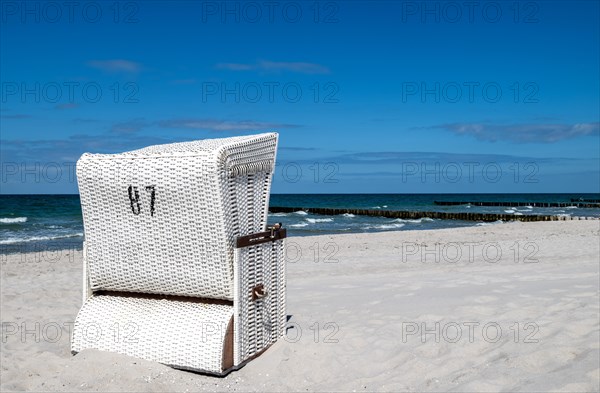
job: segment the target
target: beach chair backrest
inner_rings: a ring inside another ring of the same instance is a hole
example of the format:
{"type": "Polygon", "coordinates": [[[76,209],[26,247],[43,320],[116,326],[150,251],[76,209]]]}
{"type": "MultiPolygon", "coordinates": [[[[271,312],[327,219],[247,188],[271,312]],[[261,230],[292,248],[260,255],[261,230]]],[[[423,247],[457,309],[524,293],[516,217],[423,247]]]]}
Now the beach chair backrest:
{"type": "Polygon", "coordinates": [[[77,174],[84,222],[86,265],[91,290],[174,295],[219,299],[232,301],[234,297],[233,268],[235,237],[265,230],[271,181],[274,166],[277,143],[277,133],[255,135],[159,145],[118,154],[84,154],[77,163],[77,174]]]}

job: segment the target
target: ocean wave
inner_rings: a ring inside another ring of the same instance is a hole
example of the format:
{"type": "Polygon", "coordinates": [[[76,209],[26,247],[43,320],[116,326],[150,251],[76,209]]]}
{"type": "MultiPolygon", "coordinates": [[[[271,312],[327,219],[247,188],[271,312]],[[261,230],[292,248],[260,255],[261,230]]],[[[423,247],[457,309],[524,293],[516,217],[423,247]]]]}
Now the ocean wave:
{"type": "Polygon", "coordinates": [[[307,215],[309,214],[305,211],[302,210],[294,212],[295,214],[302,215],[307,215]]]}
{"type": "Polygon", "coordinates": [[[288,215],[288,213],[272,213],[271,216],[278,217],[283,217],[288,215]]]}
{"type": "Polygon", "coordinates": [[[519,212],[515,212],[514,215],[523,215],[523,213],[519,212]]]}
{"type": "Polygon", "coordinates": [[[18,237],[9,238],[9,239],[0,240],[0,244],[10,244],[23,243],[35,241],[45,241],[61,239],[66,238],[79,237],[83,237],[83,233],[75,233],[73,234],[62,235],[56,236],[36,236],[20,238],[18,237]]]}
{"type": "Polygon", "coordinates": [[[344,217],[353,218],[356,216],[353,214],[349,213],[345,213],[341,215],[344,217]]]}
{"type": "Polygon", "coordinates": [[[6,224],[23,223],[27,222],[28,218],[26,217],[16,217],[12,218],[0,218],[0,224],[6,224]]]}
{"type": "Polygon", "coordinates": [[[516,210],[514,209],[508,209],[503,211],[506,213],[515,213],[516,210]]]}
{"type": "Polygon", "coordinates": [[[476,226],[487,226],[492,225],[501,224],[504,222],[501,220],[496,220],[498,221],[490,222],[481,222],[474,225],[476,226]]]}
{"type": "Polygon", "coordinates": [[[364,227],[364,229],[398,229],[403,227],[406,225],[403,223],[395,223],[391,224],[383,224],[379,225],[369,226],[364,227]]]}
{"type": "Polygon", "coordinates": [[[565,209],[576,209],[579,207],[575,206],[566,206],[565,209]]]}
{"type": "Polygon", "coordinates": [[[309,224],[305,222],[300,222],[302,223],[292,224],[288,226],[291,227],[299,228],[308,226],[309,224]]]}
{"type": "Polygon", "coordinates": [[[423,218],[415,219],[398,219],[394,220],[397,222],[406,223],[417,223],[430,222],[434,221],[434,219],[427,217],[421,217],[423,218]]]}
{"type": "Polygon", "coordinates": [[[333,219],[331,218],[324,218],[320,219],[316,218],[306,218],[306,220],[307,222],[312,224],[316,223],[333,222],[333,219]]]}

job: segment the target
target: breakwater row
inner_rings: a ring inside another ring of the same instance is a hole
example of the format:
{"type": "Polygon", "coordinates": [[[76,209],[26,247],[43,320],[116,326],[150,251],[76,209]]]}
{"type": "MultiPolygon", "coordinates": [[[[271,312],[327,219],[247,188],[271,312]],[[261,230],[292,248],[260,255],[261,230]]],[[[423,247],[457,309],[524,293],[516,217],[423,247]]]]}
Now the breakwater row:
{"type": "Polygon", "coordinates": [[[338,215],[347,214],[373,216],[400,219],[417,219],[421,218],[442,219],[491,222],[498,221],[545,221],[574,220],[594,220],[599,219],[594,217],[577,217],[550,215],[522,215],[504,214],[482,213],[458,212],[413,211],[380,210],[366,209],[350,209],[328,208],[296,207],[286,207],[272,206],[268,209],[272,213],[291,213],[299,211],[304,211],[308,213],[327,215],[338,215]]]}
{"type": "Polygon", "coordinates": [[[571,199],[571,202],[578,202],[595,203],[599,203],[600,205],[600,199],[571,199]]]}
{"type": "Polygon", "coordinates": [[[480,206],[503,207],[519,207],[526,206],[550,208],[551,207],[567,207],[590,208],[600,208],[600,203],[576,202],[513,202],[495,201],[491,202],[481,201],[434,201],[434,204],[442,206],[452,206],[465,205],[480,206]]]}

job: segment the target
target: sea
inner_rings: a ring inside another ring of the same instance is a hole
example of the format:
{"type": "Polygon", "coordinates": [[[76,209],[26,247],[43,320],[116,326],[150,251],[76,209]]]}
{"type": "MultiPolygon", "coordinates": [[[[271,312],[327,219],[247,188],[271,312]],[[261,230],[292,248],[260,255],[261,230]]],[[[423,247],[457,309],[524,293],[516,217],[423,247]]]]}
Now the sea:
{"type": "MultiPolygon", "coordinates": [[[[552,215],[600,217],[600,208],[555,207],[551,208],[524,206],[485,207],[466,204],[453,206],[438,206],[433,201],[544,202],[559,202],[568,203],[572,200],[600,200],[600,194],[273,194],[270,198],[270,206],[358,209],[490,213],[518,215],[552,215]]],[[[23,252],[69,249],[81,249],[84,235],[79,195],[0,195],[0,255],[23,252]]],[[[413,220],[363,216],[348,214],[330,216],[314,214],[300,210],[290,213],[270,213],[269,223],[281,222],[288,230],[288,236],[305,236],[330,234],[435,229],[502,224],[502,221],[490,223],[444,219],[421,218],[413,220]]]]}

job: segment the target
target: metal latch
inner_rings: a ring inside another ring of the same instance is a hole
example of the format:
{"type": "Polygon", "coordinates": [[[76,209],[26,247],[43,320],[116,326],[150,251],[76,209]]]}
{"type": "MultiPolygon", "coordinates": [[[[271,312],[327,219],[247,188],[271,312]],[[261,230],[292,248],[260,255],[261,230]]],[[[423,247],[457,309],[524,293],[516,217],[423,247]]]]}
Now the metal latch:
{"type": "Polygon", "coordinates": [[[264,288],[264,286],[263,284],[259,284],[252,289],[252,300],[255,301],[259,299],[261,299],[267,296],[267,292],[264,288]]]}
{"type": "Polygon", "coordinates": [[[239,248],[251,246],[257,244],[276,241],[287,237],[287,233],[285,228],[282,228],[282,223],[278,223],[267,227],[267,231],[250,234],[251,235],[241,236],[236,239],[236,247],[239,248]]]}

